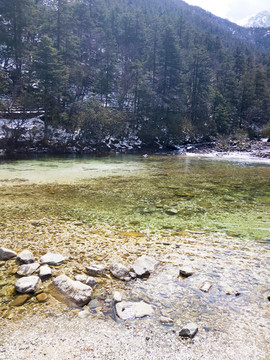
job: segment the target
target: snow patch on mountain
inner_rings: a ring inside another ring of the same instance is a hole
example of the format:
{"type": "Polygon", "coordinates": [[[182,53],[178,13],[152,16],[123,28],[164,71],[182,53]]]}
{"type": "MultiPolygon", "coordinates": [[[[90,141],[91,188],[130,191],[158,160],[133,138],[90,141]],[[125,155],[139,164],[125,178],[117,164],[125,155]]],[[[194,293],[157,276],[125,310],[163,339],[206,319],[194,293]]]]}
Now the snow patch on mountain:
{"type": "Polygon", "coordinates": [[[270,27],[270,12],[268,11],[262,11],[257,14],[250,17],[245,18],[239,21],[238,20],[238,25],[246,27],[254,27],[265,28],[270,27]]]}

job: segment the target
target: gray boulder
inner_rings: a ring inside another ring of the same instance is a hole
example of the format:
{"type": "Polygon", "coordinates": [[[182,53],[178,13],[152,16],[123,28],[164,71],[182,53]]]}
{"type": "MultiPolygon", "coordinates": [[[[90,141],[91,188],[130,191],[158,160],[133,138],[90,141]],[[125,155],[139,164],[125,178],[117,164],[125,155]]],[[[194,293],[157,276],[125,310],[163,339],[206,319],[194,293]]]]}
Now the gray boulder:
{"type": "Polygon", "coordinates": [[[29,264],[24,264],[19,267],[17,271],[17,274],[21,276],[27,276],[31,275],[38,269],[40,265],[37,263],[31,263],[29,264]]]}
{"type": "Polygon", "coordinates": [[[56,289],[68,303],[78,306],[83,306],[87,304],[88,304],[91,299],[92,293],[92,288],[89,286],[80,282],[81,281],[76,281],[71,279],[65,275],[60,275],[54,279],[53,283],[56,289]]]}
{"type": "Polygon", "coordinates": [[[50,267],[46,264],[41,266],[39,272],[39,276],[42,281],[44,281],[50,278],[51,276],[52,278],[52,271],[50,267]]]}
{"type": "Polygon", "coordinates": [[[87,273],[91,276],[103,276],[105,273],[107,269],[105,266],[101,265],[93,265],[89,267],[86,267],[86,269],[87,273]]]}
{"type": "Polygon", "coordinates": [[[142,301],[140,302],[117,302],[115,306],[117,316],[123,320],[133,319],[137,318],[141,318],[146,316],[150,316],[152,315],[154,311],[151,305],[148,304],[142,301]]]}
{"type": "Polygon", "coordinates": [[[181,337],[185,337],[192,338],[195,336],[198,331],[198,326],[196,324],[191,322],[191,323],[186,324],[180,331],[179,334],[181,337]]]}
{"type": "Polygon", "coordinates": [[[34,263],[34,259],[35,261],[33,254],[28,250],[23,250],[22,252],[18,254],[17,259],[20,262],[24,264],[27,264],[34,263]]]}
{"type": "Polygon", "coordinates": [[[98,285],[99,284],[94,277],[88,276],[85,274],[79,274],[75,276],[75,280],[78,281],[79,281],[87,285],[92,287],[92,288],[98,285]]]}
{"type": "Polygon", "coordinates": [[[15,284],[15,289],[17,292],[25,294],[30,293],[34,293],[37,289],[37,288],[40,283],[40,278],[37,276],[26,276],[28,277],[23,277],[17,280],[17,281],[15,284]]]}
{"type": "Polygon", "coordinates": [[[0,250],[0,261],[5,261],[17,256],[16,252],[13,251],[4,247],[1,247],[0,250]]]}
{"type": "Polygon", "coordinates": [[[125,266],[119,263],[115,263],[110,266],[110,271],[113,276],[121,280],[129,276],[129,269],[125,266]]]}
{"type": "Polygon", "coordinates": [[[55,266],[62,264],[65,260],[65,257],[64,257],[60,254],[48,252],[47,254],[43,255],[40,259],[41,264],[46,264],[50,265],[55,266]]]}
{"type": "Polygon", "coordinates": [[[132,267],[132,269],[136,274],[138,277],[149,276],[155,269],[158,264],[158,261],[146,255],[143,255],[137,259],[134,263],[132,267]]]}

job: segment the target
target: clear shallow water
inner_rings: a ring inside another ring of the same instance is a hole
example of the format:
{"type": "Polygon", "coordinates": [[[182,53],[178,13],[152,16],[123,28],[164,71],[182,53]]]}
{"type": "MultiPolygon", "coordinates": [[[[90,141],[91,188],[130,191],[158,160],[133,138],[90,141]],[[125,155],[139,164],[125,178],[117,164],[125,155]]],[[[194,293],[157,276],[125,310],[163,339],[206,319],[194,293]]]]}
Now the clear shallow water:
{"type": "Polygon", "coordinates": [[[223,231],[231,235],[260,240],[270,236],[270,165],[253,162],[244,159],[233,161],[215,161],[211,159],[181,156],[152,156],[145,158],[138,156],[120,156],[103,158],[53,158],[25,161],[18,161],[0,164],[0,193],[2,200],[2,216],[19,216],[22,208],[26,215],[40,210],[43,214],[47,211],[61,218],[82,221],[87,224],[105,223],[118,228],[133,231],[157,231],[174,232],[187,230],[214,231],[223,231]]]}

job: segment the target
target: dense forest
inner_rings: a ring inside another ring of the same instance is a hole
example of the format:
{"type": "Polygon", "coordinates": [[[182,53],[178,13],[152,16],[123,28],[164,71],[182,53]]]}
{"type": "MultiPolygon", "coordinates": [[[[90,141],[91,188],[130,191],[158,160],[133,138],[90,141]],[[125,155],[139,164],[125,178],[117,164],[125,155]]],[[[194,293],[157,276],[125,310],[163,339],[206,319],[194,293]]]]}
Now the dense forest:
{"type": "Polygon", "coordinates": [[[40,116],[47,126],[61,127],[78,134],[81,144],[100,144],[106,139],[123,139],[136,134],[144,146],[158,146],[169,147],[189,141],[208,140],[218,135],[226,135],[244,131],[251,137],[257,136],[268,123],[270,116],[270,31],[266,29],[245,29],[213,15],[199,8],[190,6],[179,0],[0,0],[0,114],[2,118],[12,118],[18,111],[23,119],[35,114],[40,116]]]}

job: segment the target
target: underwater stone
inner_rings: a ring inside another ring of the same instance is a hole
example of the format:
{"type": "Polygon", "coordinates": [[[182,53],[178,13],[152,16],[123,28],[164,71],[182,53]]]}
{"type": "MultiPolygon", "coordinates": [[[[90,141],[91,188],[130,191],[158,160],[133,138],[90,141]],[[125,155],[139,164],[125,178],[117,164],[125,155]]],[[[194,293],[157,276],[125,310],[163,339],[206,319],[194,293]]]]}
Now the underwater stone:
{"type": "Polygon", "coordinates": [[[18,253],[17,260],[24,264],[27,264],[34,263],[34,257],[32,253],[28,250],[23,250],[19,255],[18,253]]]}
{"type": "Polygon", "coordinates": [[[158,264],[158,261],[146,255],[143,255],[137,259],[134,263],[132,267],[132,269],[136,274],[137,276],[141,277],[150,275],[155,269],[158,264]]]}
{"type": "Polygon", "coordinates": [[[198,326],[194,323],[188,323],[180,330],[179,334],[181,337],[185,337],[192,338],[195,336],[198,331],[198,326]]]}
{"type": "Polygon", "coordinates": [[[105,273],[107,269],[105,266],[99,265],[93,265],[89,267],[86,267],[86,270],[89,275],[94,276],[103,276],[105,273]]]}
{"type": "Polygon", "coordinates": [[[17,253],[9,249],[2,247],[0,249],[0,260],[3,261],[9,260],[9,259],[17,256],[17,253]]]}
{"type": "Polygon", "coordinates": [[[12,306],[22,306],[25,302],[26,304],[27,300],[31,298],[31,295],[29,294],[21,294],[23,295],[19,295],[9,304],[12,306]]]}
{"type": "Polygon", "coordinates": [[[23,277],[18,280],[17,281],[15,284],[15,289],[17,292],[25,294],[26,293],[34,293],[36,290],[40,282],[40,281],[39,277],[35,276],[26,276],[28,277],[23,277]]]}

